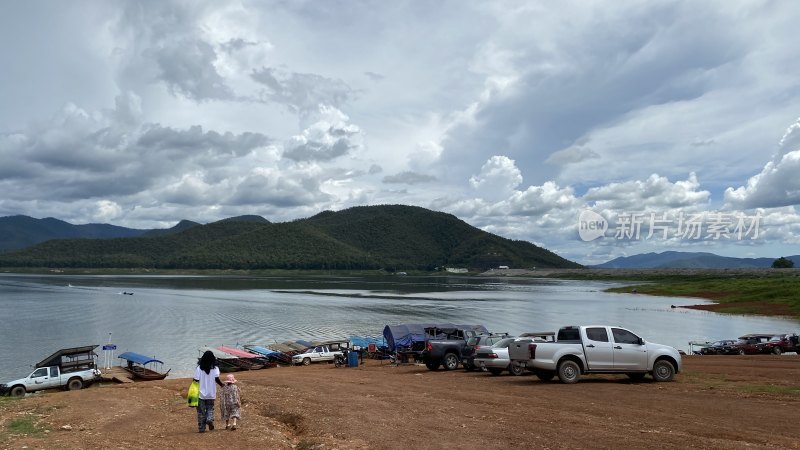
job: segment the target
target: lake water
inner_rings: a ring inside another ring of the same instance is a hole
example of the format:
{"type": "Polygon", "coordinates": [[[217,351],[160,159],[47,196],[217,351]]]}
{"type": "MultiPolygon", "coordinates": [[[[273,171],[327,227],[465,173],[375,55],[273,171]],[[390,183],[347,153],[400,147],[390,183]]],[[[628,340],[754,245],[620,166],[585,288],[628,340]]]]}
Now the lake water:
{"type": "MultiPolygon", "coordinates": [[[[117,345],[117,355],[127,350],[161,358],[174,376],[188,376],[195,367],[199,346],[262,344],[298,339],[317,340],[359,335],[380,337],[386,324],[427,322],[478,323],[493,331],[520,333],[528,331],[554,331],[561,326],[575,324],[616,324],[630,329],[649,340],[688,350],[688,341],[730,338],[753,332],[798,332],[800,324],[797,320],[739,315],[727,315],[670,307],[699,303],[703,300],[606,293],[601,291],[617,283],[521,278],[429,277],[280,277],[254,278],[174,276],[96,276],[0,274],[0,346],[3,358],[0,368],[0,380],[5,381],[29,374],[31,366],[58,349],[111,342],[117,345]]],[[[97,348],[101,363],[104,354],[97,348]]]]}

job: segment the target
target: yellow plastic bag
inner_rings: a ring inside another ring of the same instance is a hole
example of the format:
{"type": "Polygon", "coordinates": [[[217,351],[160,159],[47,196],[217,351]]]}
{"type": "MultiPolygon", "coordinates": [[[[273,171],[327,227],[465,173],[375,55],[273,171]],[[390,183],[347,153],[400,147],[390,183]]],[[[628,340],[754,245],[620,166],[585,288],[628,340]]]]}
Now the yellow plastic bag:
{"type": "Polygon", "coordinates": [[[189,407],[197,407],[199,402],[199,383],[193,380],[188,390],[187,397],[187,402],[189,407]]]}

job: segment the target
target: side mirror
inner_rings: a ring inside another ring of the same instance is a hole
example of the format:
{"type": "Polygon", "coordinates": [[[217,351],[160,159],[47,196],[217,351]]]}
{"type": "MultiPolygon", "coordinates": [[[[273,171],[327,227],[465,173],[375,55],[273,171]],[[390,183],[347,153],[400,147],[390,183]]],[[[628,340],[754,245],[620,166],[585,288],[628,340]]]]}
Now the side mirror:
{"type": "Polygon", "coordinates": [[[639,338],[638,339],[638,345],[644,345],[645,343],[645,342],[641,337],[639,338]]]}

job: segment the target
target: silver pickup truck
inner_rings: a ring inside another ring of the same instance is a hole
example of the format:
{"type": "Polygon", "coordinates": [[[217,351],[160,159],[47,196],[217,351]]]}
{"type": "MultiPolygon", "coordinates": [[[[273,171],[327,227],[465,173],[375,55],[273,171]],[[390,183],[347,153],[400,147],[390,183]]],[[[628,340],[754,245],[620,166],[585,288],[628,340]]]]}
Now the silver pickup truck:
{"type": "Polygon", "coordinates": [[[656,381],[670,381],[681,369],[682,361],[680,353],[674,347],[647,342],[639,336],[624,328],[612,326],[570,326],[561,328],[557,333],[556,342],[530,343],[515,343],[509,346],[509,355],[511,363],[532,371],[542,380],[550,380],[557,375],[562,383],[576,383],[582,374],[595,373],[604,373],[625,374],[635,380],[643,378],[649,372],[656,381]]]}

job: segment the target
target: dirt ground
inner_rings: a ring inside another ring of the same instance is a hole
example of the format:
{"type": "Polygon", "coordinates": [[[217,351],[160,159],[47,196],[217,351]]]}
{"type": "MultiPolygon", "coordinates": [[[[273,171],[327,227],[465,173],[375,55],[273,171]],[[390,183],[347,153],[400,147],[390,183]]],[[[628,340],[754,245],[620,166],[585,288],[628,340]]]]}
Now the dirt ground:
{"type": "Polygon", "coordinates": [[[53,391],[20,399],[0,398],[0,448],[37,449],[219,448],[316,449],[507,449],[511,448],[550,449],[590,448],[595,449],[800,449],[800,355],[757,355],[749,356],[685,356],[684,369],[673,382],[632,382],[623,376],[585,376],[575,386],[541,381],[530,375],[517,377],[459,370],[431,372],[419,365],[394,366],[371,359],[357,368],[337,368],[328,364],[237,373],[244,399],[240,429],[228,432],[218,418],[216,431],[197,434],[195,409],[187,407],[183,397],[190,381],[181,379],[114,385],[96,385],[80,391],[53,391]]]}

